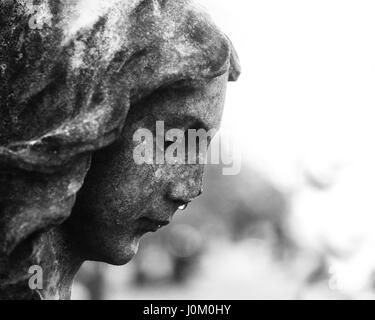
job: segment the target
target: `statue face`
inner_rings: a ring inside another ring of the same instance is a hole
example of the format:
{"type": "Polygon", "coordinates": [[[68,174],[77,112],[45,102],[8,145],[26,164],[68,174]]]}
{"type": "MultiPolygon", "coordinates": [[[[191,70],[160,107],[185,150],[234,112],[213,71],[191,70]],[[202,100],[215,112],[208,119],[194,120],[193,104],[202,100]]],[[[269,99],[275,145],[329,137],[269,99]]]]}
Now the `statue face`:
{"type": "Polygon", "coordinates": [[[140,129],[148,129],[156,136],[156,121],[164,121],[165,130],[178,129],[185,132],[189,129],[203,129],[207,130],[219,128],[228,73],[204,83],[175,85],[159,90],[137,104],[131,107],[121,138],[109,147],[93,154],[91,167],[82,189],[79,194],[71,217],[66,224],[78,244],[85,259],[97,260],[119,265],[127,263],[136,253],[139,241],[145,233],[155,231],[170,222],[175,212],[180,206],[188,203],[201,194],[202,190],[203,165],[173,164],[149,164],[137,165],[132,155],[139,142],[133,142],[134,133],[140,129]]]}

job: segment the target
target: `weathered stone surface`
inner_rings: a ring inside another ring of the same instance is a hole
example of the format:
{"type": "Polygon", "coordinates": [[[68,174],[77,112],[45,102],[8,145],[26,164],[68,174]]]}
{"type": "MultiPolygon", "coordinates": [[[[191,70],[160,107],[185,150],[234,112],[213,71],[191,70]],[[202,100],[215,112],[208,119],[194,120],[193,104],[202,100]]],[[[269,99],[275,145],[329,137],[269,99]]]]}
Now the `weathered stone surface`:
{"type": "MultiPolygon", "coordinates": [[[[0,298],[68,298],[73,275],[86,258],[118,264],[125,263],[132,254],[122,254],[128,250],[120,235],[127,239],[130,229],[122,220],[121,212],[142,211],[147,199],[153,203],[149,210],[167,209],[160,193],[177,178],[185,177],[179,188],[188,202],[196,196],[186,183],[199,185],[203,169],[199,166],[186,168],[156,167],[135,168],[129,156],[132,151],[131,136],[139,126],[150,127],[155,120],[164,120],[175,126],[188,123],[192,117],[214,128],[219,126],[227,80],[236,80],[239,74],[238,59],[229,40],[217,28],[203,11],[188,0],[51,0],[27,1],[0,0],[0,298]],[[28,289],[28,267],[40,264],[45,272],[45,287],[38,293],[28,289]],[[135,192],[140,184],[148,195],[135,192]],[[102,209],[109,205],[115,212],[111,214],[102,209]],[[154,173],[158,171],[166,179],[157,178],[154,173]],[[134,193],[133,197],[122,201],[129,193],[134,193]],[[119,244],[111,248],[112,240],[119,244]],[[77,193],[83,186],[82,190],[76,202],[77,193]],[[95,213],[91,217],[88,207],[95,213]]],[[[182,195],[175,195],[174,204],[184,201],[182,195]]],[[[177,210],[170,204],[169,211],[177,210]]],[[[125,218],[126,222],[131,224],[133,220],[125,218]]]]}

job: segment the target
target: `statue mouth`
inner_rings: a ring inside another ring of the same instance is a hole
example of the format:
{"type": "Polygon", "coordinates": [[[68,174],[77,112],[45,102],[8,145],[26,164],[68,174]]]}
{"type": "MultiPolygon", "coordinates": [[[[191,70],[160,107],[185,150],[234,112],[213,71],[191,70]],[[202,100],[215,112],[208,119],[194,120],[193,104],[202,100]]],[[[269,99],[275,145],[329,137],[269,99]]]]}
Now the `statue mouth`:
{"type": "Polygon", "coordinates": [[[155,232],[162,228],[162,227],[166,226],[171,222],[168,220],[158,220],[146,217],[142,217],[135,221],[137,226],[136,228],[138,233],[142,233],[143,234],[149,232],[155,232]]]}

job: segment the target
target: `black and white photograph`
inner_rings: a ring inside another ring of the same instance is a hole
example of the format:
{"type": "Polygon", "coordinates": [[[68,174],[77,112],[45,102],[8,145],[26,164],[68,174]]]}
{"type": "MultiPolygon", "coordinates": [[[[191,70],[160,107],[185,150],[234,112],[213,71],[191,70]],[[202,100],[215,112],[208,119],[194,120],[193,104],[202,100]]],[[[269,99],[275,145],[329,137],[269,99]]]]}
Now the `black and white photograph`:
{"type": "Polygon", "coordinates": [[[139,319],[192,318],[208,320],[208,316],[235,320],[236,301],[375,300],[375,55],[375,0],[0,0],[0,300],[68,300],[137,302],[139,319]]]}

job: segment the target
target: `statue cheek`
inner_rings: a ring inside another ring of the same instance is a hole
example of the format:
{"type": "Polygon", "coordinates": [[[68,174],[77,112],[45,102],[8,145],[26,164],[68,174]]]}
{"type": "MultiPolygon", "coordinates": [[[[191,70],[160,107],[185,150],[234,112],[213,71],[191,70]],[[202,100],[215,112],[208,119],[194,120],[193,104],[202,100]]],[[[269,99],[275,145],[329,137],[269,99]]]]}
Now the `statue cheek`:
{"type": "Polygon", "coordinates": [[[207,98],[206,103],[206,111],[210,122],[214,128],[220,128],[221,120],[223,115],[227,86],[227,82],[228,72],[226,74],[218,78],[214,79],[208,87],[206,93],[207,98]]]}

